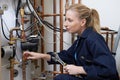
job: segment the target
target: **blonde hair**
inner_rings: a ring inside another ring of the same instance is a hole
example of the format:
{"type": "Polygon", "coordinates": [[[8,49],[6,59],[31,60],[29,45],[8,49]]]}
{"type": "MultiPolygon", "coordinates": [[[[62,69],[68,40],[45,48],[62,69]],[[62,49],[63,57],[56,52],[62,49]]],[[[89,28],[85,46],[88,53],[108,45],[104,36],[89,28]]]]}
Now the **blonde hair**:
{"type": "Polygon", "coordinates": [[[100,33],[100,21],[98,12],[94,9],[91,9],[86,6],[82,4],[74,4],[70,6],[69,7],[67,10],[72,10],[77,12],[79,16],[80,19],[86,19],[86,26],[89,27],[93,27],[93,28],[96,32],[100,33]]]}

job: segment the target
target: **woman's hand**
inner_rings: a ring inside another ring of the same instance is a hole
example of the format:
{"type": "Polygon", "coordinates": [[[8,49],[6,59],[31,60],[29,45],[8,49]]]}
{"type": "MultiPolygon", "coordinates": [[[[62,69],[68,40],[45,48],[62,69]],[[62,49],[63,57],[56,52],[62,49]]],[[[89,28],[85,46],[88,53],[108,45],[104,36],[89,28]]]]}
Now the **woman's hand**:
{"type": "Polygon", "coordinates": [[[62,68],[66,71],[65,72],[71,75],[82,74],[86,74],[86,73],[82,66],[69,65],[65,66],[62,68]]]}
{"type": "Polygon", "coordinates": [[[37,59],[42,58],[42,54],[40,53],[33,52],[25,51],[23,54],[24,58],[27,59],[37,59]]]}
{"type": "Polygon", "coordinates": [[[27,59],[44,59],[48,61],[51,59],[51,56],[48,54],[43,53],[39,53],[26,51],[23,53],[23,56],[27,59]]]}

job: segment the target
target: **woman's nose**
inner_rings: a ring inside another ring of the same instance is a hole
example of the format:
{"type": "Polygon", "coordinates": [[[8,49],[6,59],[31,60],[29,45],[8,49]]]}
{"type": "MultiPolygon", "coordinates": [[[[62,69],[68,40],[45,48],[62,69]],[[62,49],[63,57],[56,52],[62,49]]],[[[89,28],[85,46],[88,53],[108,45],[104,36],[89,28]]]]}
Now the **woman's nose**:
{"type": "Polygon", "coordinates": [[[63,25],[64,25],[65,28],[67,26],[67,22],[65,21],[63,25]]]}

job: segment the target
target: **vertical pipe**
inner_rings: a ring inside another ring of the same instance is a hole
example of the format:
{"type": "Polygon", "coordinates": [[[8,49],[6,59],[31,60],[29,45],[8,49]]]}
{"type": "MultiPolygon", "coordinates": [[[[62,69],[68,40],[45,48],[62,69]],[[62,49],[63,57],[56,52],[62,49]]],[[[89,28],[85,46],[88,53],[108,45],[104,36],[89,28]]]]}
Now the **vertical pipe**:
{"type": "MultiPolygon", "coordinates": [[[[25,42],[25,37],[24,24],[24,8],[21,8],[20,12],[21,14],[21,21],[22,27],[21,34],[21,38],[22,42],[25,42]]],[[[22,57],[22,76],[23,80],[26,80],[26,67],[24,59],[22,57]]],[[[11,72],[12,72],[12,71],[11,70],[11,72]]]]}
{"type": "Polygon", "coordinates": [[[81,0],[78,0],[78,3],[81,3],[81,0]]]}
{"type": "MultiPolygon", "coordinates": [[[[38,64],[38,60],[33,60],[35,67],[35,68],[39,67],[38,64]]],[[[38,0],[34,0],[34,6],[33,6],[35,10],[37,7],[37,3],[36,5],[37,1],[38,0]]],[[[37,30],[37,25],[35,23],[33,30],[37,30]]],[[[36,22],[37,21],[35,17],[33,21],[36,22]]],[[[34,34],[37,34],[37,32],[34,32],[34,34]]]]}
{"type": "MultiPolygon", "coordinates": [[[[33,6],[35,10],[37,7],[36,5],[37,1],[35,0],[33,0],[34,3],[33,6]]],[[[35,25],[33,29],[34,30],[38,29],[37,28],[35,23],[35,25]]],[[[33,21],[36,22],[36,18],[34,18],[33,21]]],[[[33,33],[36,34],[36,32],[33,33]]]]}
{"type": "Polygon", "coordinates": [[[113,51],[114,39],[114,33],[115,32],[111,33],[111,51],[113,51]]]}
{"type": "Polygon", "coordinates": [[[24,56],[22,56],[22,74],[23,80],[26,80],[26,62],[24,58],[24,56]]]}
{"type": "MultiPolygon", "coordinates": [[[[54,43],[53,48],[54,46],[53,51],[56,52],[56,31],[54,29],[53,40],[54,43]]],[[[53,14],[56,14],[56,0],[53,0],[53,14]]],[[[53,23],[56,29],[56,16],[53,16],[53,23]]],[[[54,71],[56,71],[56,65],[54,65],[53,68],[54,71]]]]}
{"type": "Polygon", "coordinates": [[[72,4],[75,4],[75,0],[72,0],[72,4]]]}
{"type": "MultiPolygon", "coordinates": [[[[41,70],[42,72],[46,69],[45,68],[44,60],[41,60],[41,70]]],[[[44,15],[44,0],[41,0],[41,2],[42,10],[41,15],[44,15]]],[[[41,52],[44,53],[44,42],[41,38],[41,52]]],[[[44,27],[42,27],[42,36],[44,36],[44,27]]],[[[43,17],[42,17],[43,19],[45,18],[43,17]]]]}
{"type": "MultiPolygon", "coordinates": [[[[14,80],[14,65],[19,63],[17,62],[16,62],[14,57],[11,57],[9,58],[10,62],[10,80],[14,80]]],[[[25,79],[22,80],[26,80],[26,76],[25,79]]]]}
{"type": "MultiPolygon", "coordinates": [[[[16,62],[14,57],[10,57],[9,59],[10,63],[10,80],[14,80],[14,65],[19,63],[17,62],[16,62]]],[[[25,80],[27,79],[22,79],[25,80]]]]}
{"type": "MultiPolygon", "coordinates": [[[[10,80],[14,80],[14,59],[12,57],[10,60],[10,80]]],[[[23,80],[24,80],[24,79],[23,78],[23,80]]]]}
{"type": "Polygon", "coordinates": [[[37,3],[36,5],[37,1],[38,0],[34,0],[34,7],[36,10],[37,7],[37,3]]]}
{"type": "MultiPolygon", "coordinates": [[[[33,6],[36,11],[37,8],[37,2],[39,1],[35,0],[34,1],[34,5],[33,6]]],[[[36,23],[33,29],[33,30],[37,30],[37,26],[38,26],[36,23]]],[[[36,22],[37,20],[35,17],[33,21],[36,22]]],[[[39,34],[36,32],[34,32],[34,34],[39,34]]]]}
{"type": "MultiPolygon", "coordinates": [[[[63,50],[63,15],[64,17],[63,12],[63,0],[60,0],[60,50],[63,50]]],[[[62,74],[63,72],[63,68],[60,64],[60,70],[62,74]]]]}
{"type": "Polygon", "coordinates": [[[106,43],[109,44],[108,42],[110,41],[108,41],[109,37],[109,32],[107,30],[106,35],[106,43]]]}
{"type": "Polygon", "coordinates": [[[69,0],[66,0],[66,7],[69,2],[69,0]]]}
{"type": "Polygon", "coordinates": [[[65,12],[68,8],[69,6],[69,1],[67,0],[66,1],[65,8],[65,12]]]}
{"type": "Polygon", "coordinates": [[[23,43],[24,41],[25,43],[26,39],[24,28],[24,9],[23,6],[20,10],[21,18],[21,23],[22,27],[21,34],[21,39],[23,43]]]}

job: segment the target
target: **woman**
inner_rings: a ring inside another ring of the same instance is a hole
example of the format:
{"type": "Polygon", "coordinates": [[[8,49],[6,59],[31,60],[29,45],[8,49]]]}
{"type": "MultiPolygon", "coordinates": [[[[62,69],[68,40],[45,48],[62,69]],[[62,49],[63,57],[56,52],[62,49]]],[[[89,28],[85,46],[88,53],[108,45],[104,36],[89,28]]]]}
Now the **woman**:
{"type": "MultiPolygon", "coordinates": [[[[115,60],[112,55],[108,47],[105,42],[103,37],[99,34],[100,32],[100,27],[99,16],[96,10],[95,9],[91,9],[81,4],[73,4],[67,9],[66,14],[66,19],[64,25],[69,33],[76,33],[78,34],[77,39],[73,44],[68,50],[63,50],[58,53],[58,55],[67,65],[63,67],[63,68],[66,73],[67,74],[62,74],[58,75],[53,79],[56,80],[118,80],[118,76],[116,66],[115,60]]],[[[29,59],[37,59],[41,58],[47,60],[49,64],[51,63],[55,64],[57,62],[52,58],[55,57],[55,56],[53,52],[48,52],[47,54],[31,52],[24,52],[24,55],[30,55],[26,58],[29,59]]]]}

